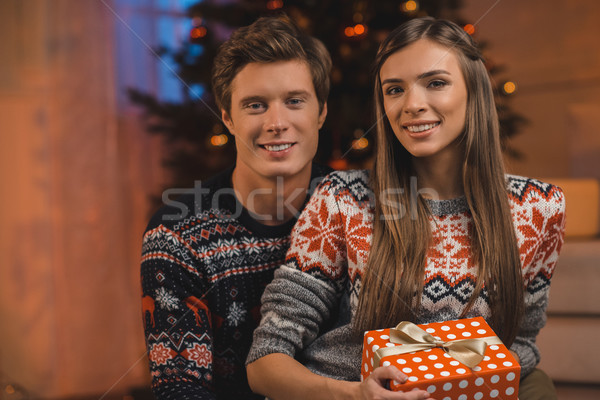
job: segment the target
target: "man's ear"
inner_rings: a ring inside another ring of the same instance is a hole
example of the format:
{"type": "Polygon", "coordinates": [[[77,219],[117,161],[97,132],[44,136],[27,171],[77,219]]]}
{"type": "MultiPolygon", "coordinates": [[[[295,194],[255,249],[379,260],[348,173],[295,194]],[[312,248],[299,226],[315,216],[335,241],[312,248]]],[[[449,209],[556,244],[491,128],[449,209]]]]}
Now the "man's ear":
{"type": "Polygon", "coordinates": [[[235,136],[233,120],[231,118],[229,114],[225,109],[221,109],[221,117],[223,122],[231,134],[235,136]]]}
{"type": "Polygon", "coordinates": [[[323,105],[321,112],[318,119],[318,125],[319,129],[321,128],[325,121],[327,114],[327,105],[326,101],[323,105]]]}

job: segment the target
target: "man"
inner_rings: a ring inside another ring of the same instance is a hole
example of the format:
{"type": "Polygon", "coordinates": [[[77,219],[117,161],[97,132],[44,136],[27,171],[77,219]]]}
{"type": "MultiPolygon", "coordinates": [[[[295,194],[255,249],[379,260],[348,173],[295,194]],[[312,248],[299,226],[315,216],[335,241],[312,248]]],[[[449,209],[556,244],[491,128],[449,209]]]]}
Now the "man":
{"type": "Polygon", "coordinates": [[[158,399],[255,399],[247,383],[244,363],[252,340],[252,333],[260,319],[260,298],[265,286],[272,280],[274,270],[283,262],[289,243],[289,235],[299,212],[307,201],[309,190],[327,171],[312,164],[318,141],[318,134],[327,114],[326,101],[329,89],[330,56],[321,42],[303,34],[286,18],[261,18],[252,25],[237,30],[220,49],[214,63],[213,90],[225,124],[236,141],[236,166],[202,183],[201,187],[158,211],[150,222],[144,237],[141,267],[144,323],[153,390],[158,399]]]}

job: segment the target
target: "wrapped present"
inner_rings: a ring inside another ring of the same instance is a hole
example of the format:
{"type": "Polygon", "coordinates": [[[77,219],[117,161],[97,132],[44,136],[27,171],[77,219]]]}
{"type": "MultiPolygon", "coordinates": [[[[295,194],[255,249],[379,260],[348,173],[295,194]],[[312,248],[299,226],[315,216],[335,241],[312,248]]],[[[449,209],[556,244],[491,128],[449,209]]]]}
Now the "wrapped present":
{"type": "Polygon", "coordinates": [[[439,400],[500,399],[504,400],[517,399],[520,374],[520,366],[482,317],[418,325],[407,322],[400,323],[396,328],[365,332],[363,347],[361,374],[363,380],[367,378],[373,370],[379,366],[394,365],[409,377],[406,383],[390,382],[390,389],[396,391],[409,391],[416,388],[426,390],[439,400]]]}

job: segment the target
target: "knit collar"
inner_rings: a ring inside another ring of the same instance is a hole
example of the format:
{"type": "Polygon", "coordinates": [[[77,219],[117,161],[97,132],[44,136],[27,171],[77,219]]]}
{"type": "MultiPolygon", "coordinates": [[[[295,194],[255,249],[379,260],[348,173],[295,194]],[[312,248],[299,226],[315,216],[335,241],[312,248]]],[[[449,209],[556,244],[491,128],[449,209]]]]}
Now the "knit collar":
{"type": "Polygon", "coordinates": [[[465,195],[457,198],[446,200],[442,200],[424,199],[429,207],[432,214],[436,216],[442,216],[452,214],[457,214],[465,212],[469,210],[469,207],[465,195]]]}

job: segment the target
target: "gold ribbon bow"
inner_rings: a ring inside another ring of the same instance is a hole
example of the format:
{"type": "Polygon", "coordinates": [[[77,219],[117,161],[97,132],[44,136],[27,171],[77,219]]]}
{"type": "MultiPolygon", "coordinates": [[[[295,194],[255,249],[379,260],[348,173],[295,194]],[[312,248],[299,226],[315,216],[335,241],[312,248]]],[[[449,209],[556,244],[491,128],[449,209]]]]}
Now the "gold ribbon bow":
{"type": "Polygon", "coordinates": [[[378,367],[382,358],[393,355],[397,355],[439,347],[455,359],[470,368],[473,368],[483,360],[485,351],[488,345],[494,345],[503,344],[501,340],[496,336],[492,336],[474,339],[462,339],[445,342],[437,339],[416,325],[407,321],[403,321],[394,328],[390,328],[390,342],[403,345],[399,346],[380,348],[374,352],[374,368],[378,367]]]}

